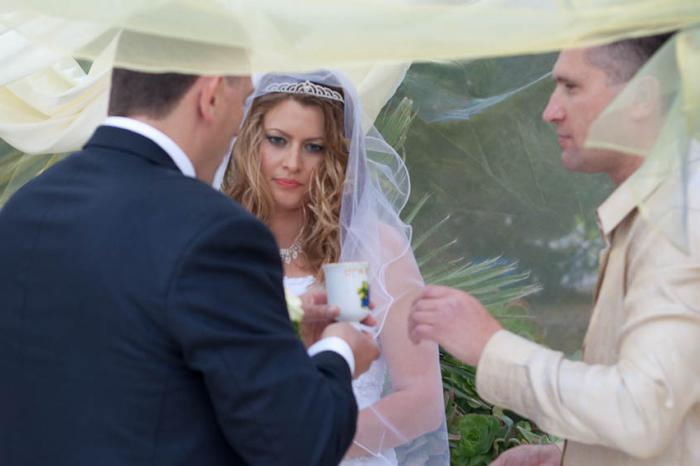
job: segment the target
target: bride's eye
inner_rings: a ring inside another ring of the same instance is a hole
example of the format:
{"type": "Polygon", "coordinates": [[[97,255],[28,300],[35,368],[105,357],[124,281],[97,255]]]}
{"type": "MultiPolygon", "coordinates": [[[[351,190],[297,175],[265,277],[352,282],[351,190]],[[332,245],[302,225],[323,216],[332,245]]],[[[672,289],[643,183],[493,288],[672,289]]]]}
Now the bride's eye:
{"type": "Polygon", "coordinates": [[[306,150],[311,153],[323,153],[325,149],[323,145],[312,143],[308,143],[306,146],[306,150]]]}
{"type": "Polygon", "coordinates": [[[271,135],[267,135],[266,137],[267,139],[272,145],[277,146],[283,146],[286,142],[284,138],[279,136],[271,135]]]}

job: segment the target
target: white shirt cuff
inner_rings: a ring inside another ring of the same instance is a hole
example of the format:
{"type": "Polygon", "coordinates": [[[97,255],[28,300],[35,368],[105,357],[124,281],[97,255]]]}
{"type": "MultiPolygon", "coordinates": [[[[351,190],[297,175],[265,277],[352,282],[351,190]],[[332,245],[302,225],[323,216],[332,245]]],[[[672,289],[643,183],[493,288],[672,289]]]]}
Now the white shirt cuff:
{"type": "Polygon", "coordinates": [[[307,351],[309,356],[313,356],[324,351],[332,351],[337,353],[345,359],[349,367],[351,374],[354,374],[355,365],[354,356],[351,348],[347,342],[341,338],[336,336],[331,336],[320,340],[309,347],[307,351]]]}

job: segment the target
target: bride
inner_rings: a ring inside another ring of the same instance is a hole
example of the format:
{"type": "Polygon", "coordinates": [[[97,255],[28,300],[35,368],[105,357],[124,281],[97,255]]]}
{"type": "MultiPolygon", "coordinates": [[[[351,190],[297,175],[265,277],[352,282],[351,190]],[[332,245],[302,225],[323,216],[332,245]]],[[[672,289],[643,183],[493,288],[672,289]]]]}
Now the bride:
{"type": "Polygon", "coordinates": [[[370,266],[370,284],[378,339],[382,354],[367,372],[352,383],[360,411],[356,436],[343,464],[398,465],[402,457],[414,464],[449,464],[442,389],[437,347],[432,344],[413,345],[408,339],[406,322],[410,304],[423,285],[410,245],[411,228],[398,217],[409,196],[409,179],[404,163],[376,130],[363,131],[356,91],[345,77],[336,72],[321,71],[302,75],[262,75],[246,105],[246,113],[225,177],[223,190],[268,225],[278,242],[285,273],[285,288],[299,296],[323,284],[321,265],[341,261],[367,261],[370,266]]]}

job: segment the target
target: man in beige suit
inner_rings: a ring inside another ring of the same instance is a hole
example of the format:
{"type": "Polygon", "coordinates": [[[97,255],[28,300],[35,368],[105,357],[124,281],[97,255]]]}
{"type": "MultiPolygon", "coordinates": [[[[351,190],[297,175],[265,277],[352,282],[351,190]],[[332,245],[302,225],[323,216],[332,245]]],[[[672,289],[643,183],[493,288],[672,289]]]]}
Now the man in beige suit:
{"type": "MultiPolygon", "coordinates": [[[[564,465],[569,466],[700,466],[700,334],[700,213],[671,202],[678,186],[667,178],[639,184],[643,158],[609,150],[583,149],[591,125],[667,38],[659,36],[618,42],[594,48],[562,51],[552,72],[556,85],[542,118],[556,126],[565,169],[577,171],[608,174],[618,187],[596,212],[607,245],[601,256],[600,273],[594,308],[584,344],[583,362],[567,361],[562,354],[505,331],[477,300],[465,293],[445,287],[427,287],[414,304],[409,321],[409,334],[414,341],[433,340],[464,362],[477,366],[477,390],[484,399],[533,419],[542,429],[567,439],[563,451],[557,446],[525,446],[506,451],[492,466],[564,465]],[[668,232],[668,225],[687,218],[688,248],[677,248],[668,232]],[[639,203],[665,215],[652,222],[638,210],[639,203]]],[[[636,126],[635,137],[655,139],[659,129],[658,109],[652,112],[649,105],[638,105],[633,115],[625,116],[636,126]]],[[[688,168],[689,202],[697,202],[699,181],[694,161],[700,158],[700,144],[692,140],[688,168]]]]}

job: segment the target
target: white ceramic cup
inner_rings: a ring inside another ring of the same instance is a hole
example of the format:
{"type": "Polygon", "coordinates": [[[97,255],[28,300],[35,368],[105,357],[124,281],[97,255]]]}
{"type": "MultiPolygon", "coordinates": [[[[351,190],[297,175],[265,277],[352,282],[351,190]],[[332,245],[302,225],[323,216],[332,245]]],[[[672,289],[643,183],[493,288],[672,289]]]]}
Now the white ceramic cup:
{"type": "Polygon", "coordinates": [[[327,296],[329,305],[337,306],[340,310],[338,321],[359,322],[369,315],[369,300],[368,267],[367,262],[341,262],[322,265],[324,273],[327,296]]]}

